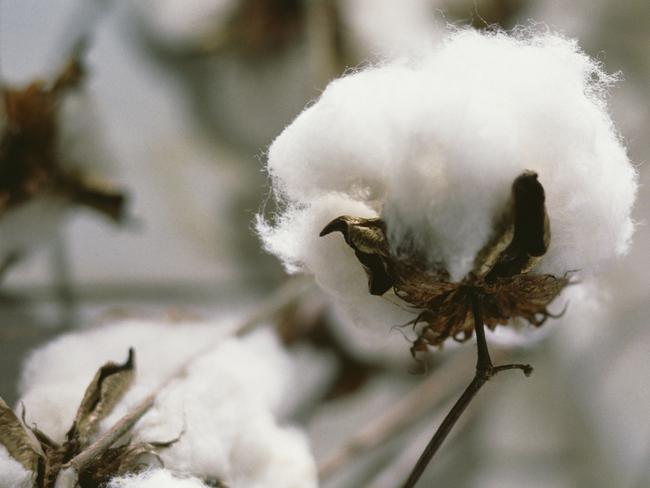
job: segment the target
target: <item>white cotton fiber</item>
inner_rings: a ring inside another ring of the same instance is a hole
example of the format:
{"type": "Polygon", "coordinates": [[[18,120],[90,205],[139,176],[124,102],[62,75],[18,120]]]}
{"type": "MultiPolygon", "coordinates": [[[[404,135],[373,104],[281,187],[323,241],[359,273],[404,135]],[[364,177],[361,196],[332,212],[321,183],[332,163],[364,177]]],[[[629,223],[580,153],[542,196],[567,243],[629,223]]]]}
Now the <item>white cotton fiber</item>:
{"type": "Polygon", "coordinates": [[[12,457],[4,446],[0,443],[0,487],[15,488],[32,488],[33,484],[32,475],[30,471],[25,470],[23,466],[12,457]]]}
{"type": "Polygon", "coordinates": [[[364,273],[350,249],[339,234],[317,237],[324,224],[341,215],[380,216],[387,222],[390,245],[423,252],[430,262],[443,262],[454,280],[460,280],[470,271],[475,256],[491,235],[494,220],[501,215],[509,198],[512,181],[525,170],[536,171],[545,190],[552,235],[550,248],[535,271],[560,275],[577,270],[588,273],[597,269],[603,262],[626,252],[633,229],[630,213],[636,192],[636,174],[607,111],[604,96],[614,78],[604,73],[599,64],[580,51],[575,42],[550,33],[534,34],[522,31],[514,35],[461,30],[452,33],[435,48],[427,48],[415,61],[388,63],[353,73],[331,83],[317,102],[308,108],[273,142],[268,154],[268,171],[283,210],[272,224],[260,222],[258,228],[267,249],[281,258],[289,271],[309,271],[350,313],[382,324],[397,323],[387,310],[404,314],[400,308],[388,304],[395,297],[369,298],[364,273]],[[371,302],[384,309],[368,309],[371,302]]]}
{"type": "Polygon", "coordinates": [[[138,475],[115,478],[109,482],[107,488],[207,488],[208,486],[198,479],[193,477],[176,477],[170,471],[163,469],[156,469],[154,470],[146,471],[138,475]]]}
{"type": "Polygon", "coordinates": [[[359,59],[365,59],[389,56],[394,57],[414,55],[421,51],[423,45],[433,46],[443,31],[440,19],[436,19],[437,9],[442,8],[444,0],[409,0],[400,4],[398,9],[394,0],[347,0],[338,4],[341,21],[351,42],[351,49],[357,52],[359,59]]]}
{"type": "Polygon", "coordinates": [[[238,0],[187,0],[180,2],[173,0],[138,0],[129,2],[131,8],[137,19],[141,21],[148,34],[158,41],[175,49],[192,48],[199,48],[224,39],[227,35],[227,30],[239,6],[238,0]]]}
{"type": "Polygon", "coordinates": [[[165,442],[178,438],[173,445],[159,452],[166,469],[204,479],[222,479],[232,488],[254,488],[265,485],[292,488],[316,486],[316,467],[306,439],[300,430],[278,424],[276,416],[292,393],[293,383],[290,359],[271,330],[257,332],[243,339],[229,338],[231,327],[223,323],[164,323],[130,320],[64,336],[34,352],[26,362],[21,381],[22,402],[26,409],[28,423],[33,423],[60,442],[71,424],[84,391],[97,369],[108,361],[124,362],[129,347],[134,347],[136,356],[136,381],[109,417],[102,422],[101,430],[106,430],[187,361],[191,361],[186,375],[173,381],[159,393],[155,404],[141,420],[131,434],[133,442],[165,442]]]}

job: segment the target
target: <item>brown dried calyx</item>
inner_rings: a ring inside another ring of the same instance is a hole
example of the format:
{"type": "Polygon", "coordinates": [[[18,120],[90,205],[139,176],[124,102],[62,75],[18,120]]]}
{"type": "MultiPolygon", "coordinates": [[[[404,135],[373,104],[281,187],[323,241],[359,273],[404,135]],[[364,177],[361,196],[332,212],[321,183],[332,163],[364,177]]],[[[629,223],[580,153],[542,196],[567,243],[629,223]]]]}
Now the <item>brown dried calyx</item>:
{"type": "MultiPolygon", "coordinates": [[[[27,470],[33,473],[34,486],[38,488],[53,488],[60,470],[72,459],[90,444],[93,435],[97,433],[100,422],[108,416],[130,387],[135,374],[134,352],[131,348],[127,361],[121,364],[110,362],[100,368],[86,390],[73,423],[66,435],[65,441],[60,444],[52,440],[35,426],[29,427],[0,399],[0,445],[4,446],[12,457],[27,470]]],[[[112,477],[137,472],[146,467],[141,463],[142,455],[149,454],[155,455],[156,450],[167,446],[171,443],[149,443],[132,445],[127,443],[111,447],[102,453],[79,473],[79,485],[83,488],[97,488],[105,485],[112,477]]]]}
{"type": "Polygon", "coordinates": [[[546,308],[569,282],[567,277],[530,273],[546,252],[550,241],[550,225],[545,206],[545,192],[535,172],[526,171],[514,180],[510,200],[503,214],[496,222],[492,238],[477,254],[472,271],[460,282],[451,282],[448,271],[441,265],[431,266],[418,256],[397,257],[391,253],[385,222],[378,218],[369,219],[347,216],[341,216],[329,223],[321,232],[321,236],[337,231],[342,233],[347,244],[352,248],[367,274],[370,294],[382,295],[392,288],[397,296],[414,307],[418,312],[417,317],[406,325],[412,325],[417,335],[411,350],[412,354],[426,350],[428,346],[439,346],[449,337],[462,343],[472,337],[474,326],[470,299],[472,295],[480,298],[485,325],[493,330],[499,324],[506,325],[511,319],[520,317],[539,327],[551,315],[546,308]]]}
{"type": "Polygon", "coordinates": [[[59,109],[64,96],[70,90],[78,87],[84,80],[84,69],[80,60],[81,46],[79,51],[52,82],[38,80],[21,89],[0,88],[1,103],[0,112],[4,112],[4,129],[0,135],[0,219],[8,211],[38,195],[47,194],[56,195],[76,204],[88,207],[117,222],[121,221],[125,215],[126,197],[123,192],[114,188],[107,183],[98,181],[88,175],[68,170],[62,165],[58,121],[59,109]]]}

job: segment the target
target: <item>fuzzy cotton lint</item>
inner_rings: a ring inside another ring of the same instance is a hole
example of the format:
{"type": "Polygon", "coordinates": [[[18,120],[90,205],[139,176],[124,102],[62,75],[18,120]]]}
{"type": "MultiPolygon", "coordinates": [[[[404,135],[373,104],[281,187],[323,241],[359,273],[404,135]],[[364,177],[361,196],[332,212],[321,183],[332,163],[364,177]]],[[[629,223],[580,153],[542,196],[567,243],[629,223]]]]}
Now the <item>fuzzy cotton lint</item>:
{"type": "MultiPolygon", "coordinates": [[[[20,405],[24,405],[27,426],[35,425],[58,443],[64,441],[86,389],[96,371],[109,361],[120,363],[125,360],[129,347],[135,350],[135,378],[110,414],[100,422],[97,436],[106,431],[184,364],[189,364],[185,374],[168,383],[157,395],[155,403],[128,434],[132,446],[161,442],[165,445],[155,450],[160,460],[151,459],[151,468],[165,467],[165,471],[156,470],[137,475],[128,472],[109,483],[110,488],[164,486],[186,488],[213,485],[218,481],[232,488],[260,488],[264,487],[305,488],[317,486],[316,466],[305,435],[299,428],[281,424],[278,419],[294,386],[291,360],[270,330],[258,331],[242,339],[230,337],[231,327],[224,322],[188,323],[162,323],[153,321],[128,320],[62,336],[33,352],[26,362],[20,382],[20,405]]],[[[17,480],[25,471],[4,459],[0,449],[0,463],[12,468],[17,480]]]]}
{"type": "Polygon", "coordinates": [[[414,319],[418,312],[389,290],[382,296],[369,295],[366,275],[350,246],[337,234],[318,236],[326,225],[341,215],[381,219],[391,259],[416,255],[425,269],[444,268],[446,281],[456,284],[473,272],[478,254],[494,237],[497,227],[514,194],[513,184],[520,175],[532,175],[525,184],[541,188],[541,204],[547,216],[544,255],[535,262],[534,274],[564,277],[569,273],[591,273],[607,261],[626,252],[634,228],[630,213],[637,189],[636,173],[606,109],[605,96],[615,77],[606,74],[598,63],[584,54],[573,41],[551,33],[534,34],[523,30],[512,35],[501,32],[480,33],[469,29],[453,32],[435,48],[426,50],[418,59],[390,62],[355,72],[331,82],[318,101],[306,109],[273,143],[268,153],[268,169],[281,210],[271,223],[260,218],[257,227],[267,250],[279,256],[289,272],[310,272],[356,322],[375,326],[403,324],[414,319]]]}

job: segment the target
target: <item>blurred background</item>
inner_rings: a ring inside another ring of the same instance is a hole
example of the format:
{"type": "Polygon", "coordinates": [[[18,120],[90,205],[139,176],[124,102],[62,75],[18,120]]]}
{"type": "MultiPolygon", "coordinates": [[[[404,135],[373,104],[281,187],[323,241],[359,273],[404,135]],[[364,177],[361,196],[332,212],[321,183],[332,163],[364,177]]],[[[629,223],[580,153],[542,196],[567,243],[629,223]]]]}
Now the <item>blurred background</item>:
{"type": "MultiPolygon", "coordinates": [[[[275,258],[264,254],[251,226],[256,212],[273,210],[263,166],[266,148],[305,105],[317,98],[327,82],[348,69],[438,42],[449,23],[485,28],[494,23],[508,29],[518,24],[542,23],[573,38],[611,72],[621,71],[624,79],[611,91],[610,109],[640,173],[641,188],[634,215],[639,224],[631,254],[604,273],[596,285],[599,306],[574,311],[533,347],[509,348],[508,354],[534,364],[537,372],[528,380],[505,374],[485,388],[425,476],[422,486],[488,487],[650,487],[650,329],[647,316],[650,287],[648,170],[645,164],[650,154],[650,3],[643,0],[269,0],[1,0],[0,5],[0,77],[5,97],[40,78],[53,87],[76,52],[86,74],[68,94],[52,90],[60,105],[53,119],[59,131],[58,157],[46,171],[60,171],[102,189],[101,197],[120,204],[119,213],[78,197],[81,192],[57,191],[54,199],[34,183],[44,170],[34,170],[26,194],[0,204],[0,395],[11,404],[15,402],[22,358],[33,348],[59,334],[126,316],[172,320],[177,317],[211,317],[232,309],[247,310],[287,279],[275,258]]],[[[287,312],[281,334],[306,371],[296,394],[305,398],[288,420],[305,425],[326,487],[392,487],[404,478],[448,406],[473,375],[473,347],[432,354],[430,397],[425,390],[410,421],[387,439],[369,440],[368,453],[331,458],[354,432],[359,431],[428,377],[415,373],[402,335],[382,330],[378,337],[347,327],[316,292],[287,312]]],[[[1,113],[0,128],[6,132],[11,114],[1,113]]],[[[0,190],[12,173],[0,167],[0,190]]]]}

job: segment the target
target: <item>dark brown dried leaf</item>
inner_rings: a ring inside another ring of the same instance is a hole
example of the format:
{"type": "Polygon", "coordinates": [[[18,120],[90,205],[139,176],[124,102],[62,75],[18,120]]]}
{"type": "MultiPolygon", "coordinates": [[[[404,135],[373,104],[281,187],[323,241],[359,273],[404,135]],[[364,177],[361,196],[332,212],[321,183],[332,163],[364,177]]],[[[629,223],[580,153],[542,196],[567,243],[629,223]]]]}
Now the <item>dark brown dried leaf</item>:
{"type": "Polygon", "coordinates": [[[380,219],[375,218],[369,219],[347,216],[342,216],[333,220],[321,231],[320,236],[324,236],[337,231],[342,233],[346,242],[354,251],[357,258],[361,263],[367,273],[370,294],[381,295],[393,287],[393,280],[390,275],[389,267],[391,260],[387,239],[385,233],[385,223],[380,219]]]}
{"type": "Polygon", "coordinates": [[[495,224],[493,236],[477,255],[473,271],[474,276],[490,281],[499,277],[512,276],[530,271],[546,252],[550,241],[550,225],[545,206],[545,193],[543,187],[538,181],[536,173],[527,171],[516,178],[513,183],[510,200],[503,214],[495,224]]]}
{"type": "Polygon", "coordinates": [[[43,453],[37,440],[34,436],[22,423],[4,401],[0,397],[0,445],[4,446],[12,457],[23,466],[26,470],[30,471],[36,475],[43,460],[43,453]]]}
{"type": "Polygon", "coordinates": [[[545,193],[534,172],[526,171],[514,180],[510,199],[503,213],[495,223],[493,236],[477,254],[473,269],[460,283],[450,282],[449,274],[441,264],[432,265],[420,257],[391,256],[385,224],[382,220],[343,216],[332,221],[321,231],[321,236],[337,231],[342,233],[346,242],[354,251],[368,276],[370,293],[380,295],[393,288],[396,295],[414,307],[418,314],[411,324],[418,335],[411,352],[423,351],[429,345],[439,346],[450,337],[462,343],[472,337],[474,326],[470,308],[470,294],[479,294],[483,304],[483,317],[486,325],[493,329],[500,324],[507,324],[511,319],[522,318],[539,327],[550,315],[546,308],[568,283],[567,277],[528,274],[545,254],[550,241],[550,225],[545,206],[545,193]]]}
{"type": "Polygon", "coordinates": [[[558,277],[551,275],[520,274],[507,278],[500,278],[496,282],[484,285],[482,306],[485,324],[492,329],[500,324],[505,325],[510,319],[520,317],[537,326],[541,326],[547,318],[554,316],[548,312],[547,307],[561,292],[570,282],[568,276],[558,277]]]}
{"type": "Polygon", "coordinates": [[[127,197],[120,191],[103,184],[89,183],[87,176],[69,172],[60,159],[58,128],[58,112],[62,100],[68,90],[76,88],[83,82],[85,73],[80,48],[52,83],[39,79],[20,89],[4,88],[0,90],[7,125],[0,136],[0,218],[6,212],[40,194],[54,194],[65,198],[75,204],[89,207],[118,222],[124,218],[127,197]]]}
{"type": "Polygon", "coordinates": [[[127,391],[133,380],[135,373],[135,359],[133,349],[129,349],[128,359],[122,365],[110,362],[100,368],[87,388],[78,410],[72,427],[67,435],[67,442],[77,441],[81,448],[85,447],[97,429],[100,421],[110,414],[113,409],[127,391]]]}

